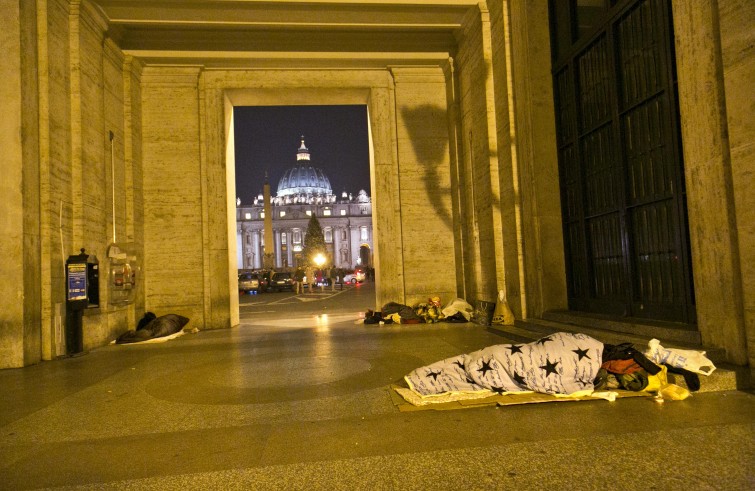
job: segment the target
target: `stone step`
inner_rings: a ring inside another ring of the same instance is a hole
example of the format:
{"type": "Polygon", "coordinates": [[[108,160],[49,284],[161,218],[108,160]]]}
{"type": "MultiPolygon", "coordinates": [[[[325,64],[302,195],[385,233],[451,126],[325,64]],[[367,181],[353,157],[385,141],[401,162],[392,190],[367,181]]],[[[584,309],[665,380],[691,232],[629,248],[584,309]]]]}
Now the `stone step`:
{"type": "Polygon", "coordinates": [[[605,331],[612,331],[622,334],[631,333],[635,335],[649,339],[656,338],[669,344],[676,343],[680,346],[701,346],[701,336],[694,325],[626,317],[618,319],[610,316],[592,313],[569,311],[546,311],[541,319],[566,324],[571,324],[582,327],[589,327],[605,331]]]}
{"type": "MultiPolygon", "coordinates": [[[[716,348],[707,349],[698,345],[686,342],[680,342],[678,337],[674,340],[669,340],[662,337],[642,335],[649,331],[640,329],[641,333],[634,333],[622,332],[615,330],[618,323],[612,322],[611,329],[603,329],[595,327],[596,323],[588,322],[584,325],[576,323],[574,317],[569,317],[570,322],[561,322],[544,319],[532,319],[524,321],[517,320],[514,326],[490,326],[491,330],[513,342],[532,342],[546,335],[558,332],[579,332],[590,336],[604,343],[611,344],[620,344],[628,341],[636,348],[644,351],[653,337],[659,339],[663,347],[702,351],[706,351],[706,356],[715,364],[716,370],[709,376],[700,375],[701,387],[699,392],[710,392],[745,389],[750,387],[749,372],[748,368],[730,365],[723,362],[724,351],[716,348]]],[[[669,382],[686,388],[683,377],[669,373],[669,382]]],[[[631,329],[634,324],[623,326],[627,329],[631,329]]]]}

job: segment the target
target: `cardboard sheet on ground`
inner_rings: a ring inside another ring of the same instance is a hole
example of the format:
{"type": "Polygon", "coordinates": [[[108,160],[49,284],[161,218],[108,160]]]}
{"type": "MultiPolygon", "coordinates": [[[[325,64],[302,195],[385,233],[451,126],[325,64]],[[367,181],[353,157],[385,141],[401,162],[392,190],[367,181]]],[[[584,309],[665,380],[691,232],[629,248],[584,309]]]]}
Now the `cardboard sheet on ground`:
{"type": "MultiPolygon", "coordinates": [[[[591,401],[605,399],[604,397],[590,396],[559,396],[535,392],[513,393],[502,395],[495,394],[472,398],[462,398],[455,400],[429,402],[424,404],[416,405],[409,402],[406,397],[412,398],[414,394],[409,388],[392,384],[390,392],[393,403],[400,411],[405,412],[428,410],[450,410],[489,406],[500,406],[517,405],[537,403],[591,401]]],[[[635,392],[623,390],[612,390],[616,398],[643,397],[653,397],[649,392],[635,392]]]]}
{"type": "MultiPolygon", "coordinates": [[[[502,405],[601,399],[614,400],[619,396],[618,391],[595,391],[594,381],[601,366],[604,343],[584,334],[560,332],[550,334],[530,343],[493,345],[471,353],[458,355],[415,369],[403,378],[407,387],[395,387],[393,391],[397,393],[412,407],[432,407],[436,409],[446,408],[448,404],[457,407],[472,407],[487,404],[502,405]]],[[[627,391],[631,396],[648,395],[627,391]]]]}

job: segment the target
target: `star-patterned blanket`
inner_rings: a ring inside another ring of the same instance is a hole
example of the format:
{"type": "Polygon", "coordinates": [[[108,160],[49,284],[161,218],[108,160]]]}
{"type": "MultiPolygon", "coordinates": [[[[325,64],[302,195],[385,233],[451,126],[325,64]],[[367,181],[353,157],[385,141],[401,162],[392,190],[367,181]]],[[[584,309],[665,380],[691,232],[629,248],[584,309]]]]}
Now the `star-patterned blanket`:
{"type": "Polygon", "coordinates": [[[530,391],[552,394],[572,394],[577,392],[594,390],[593,382],[602,363],[603,343],[584,334],[560,332],[546,336],[532,343],[494,345],[472,353],[455,356],[417,369],[405,376],[409,388],[421,397],[457,393],[503,393],[530,391]]]}

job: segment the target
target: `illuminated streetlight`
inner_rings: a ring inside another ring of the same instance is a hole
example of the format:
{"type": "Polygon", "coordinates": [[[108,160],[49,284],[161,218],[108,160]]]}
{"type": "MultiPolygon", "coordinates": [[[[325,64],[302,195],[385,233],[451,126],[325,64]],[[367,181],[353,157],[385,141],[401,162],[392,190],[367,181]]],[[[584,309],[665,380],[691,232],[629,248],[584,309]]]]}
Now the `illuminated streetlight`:
{"type": "MultiPolygon", "coordinates": [[[[323,254],[319,253],[315,255],[313,259],[318,268],[322,271],[322,267],[326,261],[326,259],[323,254]]],[[[324,282],[322,282],[320,286],[321,286],[321,291],[324,291],[324,282]]]]}

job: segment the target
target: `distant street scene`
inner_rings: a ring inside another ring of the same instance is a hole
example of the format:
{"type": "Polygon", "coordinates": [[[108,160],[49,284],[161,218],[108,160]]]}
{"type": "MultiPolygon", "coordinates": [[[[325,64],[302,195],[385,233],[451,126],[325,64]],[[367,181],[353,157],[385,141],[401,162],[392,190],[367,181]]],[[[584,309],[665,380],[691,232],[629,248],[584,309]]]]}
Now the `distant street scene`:
{"type": "Polygon", "coordinates": [[[315,287],[310,292],[307,286],[302,294],[297,295],[292,292],[268,292],[256,294],[240,294],[239,301],[239,311],[242,324],[252,321],[274,318],[284,320],[288,317],[299,317],[309,315],[318,315],[323,313],[344,315],[352,314],[355,320],[368,309],[373,309],[375,304],[375,282],[366,281],[361,283],[341,285],[337,284],[334,290],[331,286],[315,287]]]}

